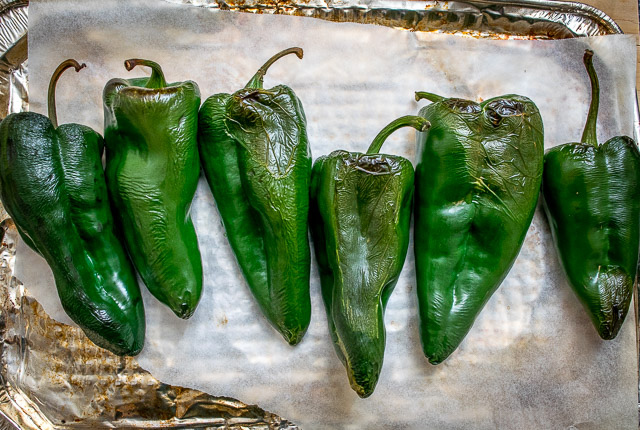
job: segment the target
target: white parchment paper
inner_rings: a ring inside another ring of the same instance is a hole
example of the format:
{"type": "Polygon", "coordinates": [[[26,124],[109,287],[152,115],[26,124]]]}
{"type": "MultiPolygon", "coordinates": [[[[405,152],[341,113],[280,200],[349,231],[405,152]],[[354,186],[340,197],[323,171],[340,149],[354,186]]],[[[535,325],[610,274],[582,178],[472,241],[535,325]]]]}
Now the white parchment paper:
{"type": "MultiPolygon", "coordinates": [[[[302,344],[290,348],[261,316],[229,247],[207,182],[201,179],[192,210],[205,268],[204,294],[193,318],[182,322],[143,289],[148,326],[146,346],[137,360],[163,382],[191,387],[253,403],[309,429],[559,429],[624,429],[637,427],[637,365],[633,311],[615,340],[602,342],[562,275],[542,212],[538,210],[515,265],[458,350],[442,365],[432,366],[422,356],[418,338],[413,247],[386,312],[387,343],[384,367],[375,394],[363,401],[350,389],[345,371],[334,352],[327,329],[315,261],[312,266],[312,322],[302,344]]],[[[546,147],[580,139],[588,107],[589,83],[581,61],[586,46],[594,50],[601,83],[600,140],[621,134],[634,135],[635,37],[617,36],[558,41],[493,41],[439,34],[421,34],[368,25],[332,23],[297,17],[218,12],[154,0],[120,1],[32,0],[30,4],[29,53],[31,110],[45,113],[47,83],[54,68],[65,58],[76,58],[89,66],[77,74],[69,70],[58,83],[59,122],[80,122],[102,131],[101,90],[109,78],[149,75],[143,68],[126,73],[122,61],[133,57],[153,59],[162,65],[168,81],[195,80],[205,98],[217,92],[232,92],[243,86],[268,57],[285,48],[298,45],[306,51],[303,61],[291,56],[279,60],[266,75],[266,88],[283,82],[293,88],[303,103],[308,121],[308,133],[314,158],[338,148],[363,151],[382,127],[399,116],[416,113],[421,105],[412,100],[416,89],[477,100],[514,92],[534,99],[543,114],[546,147]]],[[[58,301],[51,273],[44,261],[22,244],[18,252],[16,273],[54,319],[70,323],[58,301]]],[[[382,151],[415,159],[413,131],[399,131],[388,140],[382,151]]]]}

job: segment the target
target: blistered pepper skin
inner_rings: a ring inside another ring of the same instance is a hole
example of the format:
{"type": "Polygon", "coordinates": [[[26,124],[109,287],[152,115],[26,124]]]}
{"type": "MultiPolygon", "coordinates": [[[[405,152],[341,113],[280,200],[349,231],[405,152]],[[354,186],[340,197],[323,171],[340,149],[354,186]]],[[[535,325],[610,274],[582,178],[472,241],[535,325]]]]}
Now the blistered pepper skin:
{"type": "MultiPolygon", "coordinates": [[[[385,342],[384,310],[398,280],[407,254],[412,204],[414,172],[411,162],[403,157],[378,153],[380,148],[374,139],[373,149],[364,154],[339,150],[317,159],[312,172],[310,225],[321,279],[322,294],[330,332],[336,352],[346,369],[351,388],[362,398],[372,395],[378,381],[384,358],[385,342]]],[[[384,141],[392,129],[408,125],[424,130],[429,125],[426,120],[416,117],[403,117],[393,123],[377,140],[384,141]]]]}
{"type": "Polygon", "coordinates": [[[585,63],[592,79],[593,95],[591,108],[581,143],[569,143],[552,148],[545,153],[543,187],[543,206],[549,221],[555,246],[562,266],[570,285],[586,310],[601,338],[608,340],[616,337],[628,312],[632,296],[639,256],[640,243],[640,153],[636,144],[631,138],[623,136],[613,138],[603,144],[598,144],[596,137],[596,126],[599,97],[599,87],[593,66],[592,52],[586,51],[585,63]]]}
{"type": "Polygon", "coordinates": [[[103,93],[105,118],[106,166],[105,172],[111,199],[117,212],[132,260],[150,292],[182,319],[189,318],[195,310],[201,296],[203,276],[201,258],[195,230],[190,215],[191,203],[196,190],[200,169],[197,145],[197,117],[201,98],[197,85],[190,81],[166,84],[158,65],[144,60],[128,60],[128,69],[138,64],[152,66],[152,77],[127,80],[115,79],[108,82],[103,93]]]}
{"type": "MultiPolygon", "coordinates": [[[[45,258],[53,273],[60,300],[65,311],[95,344],[119,355],[137,355],[143,347],[145,335],[145,324],[143,302],[133,269],[115,229],[102,168],[103,138],[89,127],[76,124],[65,124],[57,127],[54,108],[53,121],[42,115],[30,112],[11,114],[0,123],[0,195],[5,208],[14,221],[21,236],[30,247],[45,258]]],[[[69,59],[59,67],[52,79],[52,87],[55,87],[56,74],[73,65],[78,71],[81,66],[69,59]]],[[[53,100],[50,89],[50,109],[53,100]]]]}
{"type": "Polygon", "coordinates": [[[429,120],[432,126],[427,132],[418,134],[418,163],[416,169],[415,222],[415,252],[420,330],[423,352],[432,364],[438,364],[447,358],[458,346],[471,328],[478,314],[506,276],[518,255],[534,213],[541,184],[543,160],[543,127],[540,114],[534,103],[526,97],[509,95],[478,103],[459,99],[447,99],[427,93],[417,93],[418,98],[425,97],[435,102],[421,109],[419,115],[429,120]]]}
{"type": "Polygon", "coordinates": [[[271,63],[290,52],[302,56],[301,48],[291,48],[272,57],[244,87],[233,94],[217,94],[210,97],[203,103],[199,115],[199,145],[203,168],[225,227],[226,234],[245,278],[263,314],[289,344],[296,345],[301,341],[308,327],[311,315],[310,288],[310,251],[308,237],[309,190],[311,171],[311,154],[306,132],[306,120],[302,104],[291,88],[281,85],[263,90],[263,77],[271,63]]]}

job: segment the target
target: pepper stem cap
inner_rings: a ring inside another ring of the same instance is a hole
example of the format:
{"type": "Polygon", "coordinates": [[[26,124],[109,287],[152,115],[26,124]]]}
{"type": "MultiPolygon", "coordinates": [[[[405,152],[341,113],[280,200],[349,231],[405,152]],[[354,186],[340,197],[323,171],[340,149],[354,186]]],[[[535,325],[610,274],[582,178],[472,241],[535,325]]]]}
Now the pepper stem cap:
{"type": "Polygon", "coordinates": [[[57,82],[62,73],[67,69],[73,67],[77,73],[78,72],[87,65],[85,63],[79,64],[75,59],[67,59],[60,64],[53,73],[49,84],[48,93],[48,116],[54,128],[58,127],[56,107],[56,100],[55,93],[57,82]]]}
{"type": "Polygon", "coordinates": [[[152,68],[152,73],[145,86],[145,88],[154,89],[163,88],[167,86],[164,74],[160,65],[154,61],[143,59],[129,59],[124,62],[124,65],[127,71],[130,71],[137,66],[144,66],[152,68]]]}
{"type": "Polygon", "coordinates": [[[426,131],[431,125],[429,121],[422,117],[418,116],[409,116],[411,115],[398,118],[390,123],[379,132],[369,147],[366,153],[368,155],[378,154],[380,151],[383,144],[391,134],[400,128],[410,126],[421,132],[426,131]]]}
{"type": "Polygon", "coordinates": [[[415,100],[418,101],[423,100],[421,99],[426,99],[432,102],[437,102],[445,100],[446,98],[429,92],[417,91],[419,92],[415,92],[415,100]]]}
{"type": "Polygon", "coordinates": [[[247,84],[244,88],[252,88],[259,89],[263,87],[263,79],[271,65],[281,58],[287,55],[291,54],[295,54],[299,59],[303,59],[303,52],[302,48],[297,47],[293,47],[284,50],[276,54],[266,61],[262,67],[260,67],[256,73],[247,84]]]}
{"type": "Polygon", "coordinates": [[[597,120],[599,105],[599,81],[593,63],[594,51],[587,49],[584,54],[583,61],[590,79],[591,87],[591,102],[585,126],[581,140],[582,143],[592,145],[598,147],[596,128],[597,126],[597,120]]]}

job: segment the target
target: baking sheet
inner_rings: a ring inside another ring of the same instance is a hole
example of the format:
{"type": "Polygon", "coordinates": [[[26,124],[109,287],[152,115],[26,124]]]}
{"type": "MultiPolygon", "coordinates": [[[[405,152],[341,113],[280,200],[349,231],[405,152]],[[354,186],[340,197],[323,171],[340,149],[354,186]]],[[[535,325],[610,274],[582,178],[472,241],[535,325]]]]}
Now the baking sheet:
{"type": "MultiPolygon", "coordinates": [[[[372,398],[361,400],[350,390],[345,372],[330,344],[315,265],[312,269],[313,320],[304,341],[294,349],[285,344],[260,316],[226,241],[207,183],[201,181],[193,209],[206,274],[204,298],[192,320],[180,321],[144,291],[148,327],[146,348],[137,360],[163,382],[187,386],[257,404],[299,424],[303,428],[425,428],[425,423],[436,428],[564,428],[568,427],[625,428],[637,425],[635,334],[631,314],[615,342],[601,342],[560,273],[546,223],[538,211],[516,264],[457,352],[441,366],[431,366],[421,357],[417,333],[412,248],[387,310],[387,351],[380,381],[372,398]]],[[[635,84],[635,42],[633,37],[619,36],[552,42],[524,41],[484,41],[447,35],[423,34],[363,25],[328,23],[292,17],[243,15],[179,7],[155,1],[103,2],[99,5],[67,1],[30,3],[30,78],[31,110],[45,112],[44,97],[51,69],[70,56],[89,64],[78,76],[69,71],[60,79],[58,96],[60,122],[75,121],[102,130],[101,88],[110,77],[141,76],[145,71],[127,73],[122,66],[123,59],[144,56],[162,63],[169,81],[192,79],[200,84],[203,98],[215,92],[232,91],[244,85],[266,58],[286,47],[297,45],[305,48],[305,59],[282,59],[267,74],[266,86],[285,82],[295,90],[306,108],[313,158],[337,148],[364,150],[380,128],[396,117],[418,111],[412,91],[423,90],[478,100],[513,91],[531,97],[540,107],[545,123],[547,147],[580,138],[587,107],[588,81],[580,60],[587,45],[603,60],[600,139],[617,134],[633,134],[633,91],[635,84]]],[[[47,265],[24,246],[19,246],[16,273],[52,317],[69,322],[60,307],[47,265]]],[[[414,158],[412,131],[394,134],[383,150],[414,158]]]]}

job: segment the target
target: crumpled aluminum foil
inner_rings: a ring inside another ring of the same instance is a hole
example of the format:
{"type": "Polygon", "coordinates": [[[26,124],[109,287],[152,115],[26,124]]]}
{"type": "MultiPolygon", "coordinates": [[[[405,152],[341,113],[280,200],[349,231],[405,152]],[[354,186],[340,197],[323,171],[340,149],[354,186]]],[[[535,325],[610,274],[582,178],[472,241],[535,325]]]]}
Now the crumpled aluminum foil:
{"type": "MultiPolygon", "coordinates": [[[[84,426],[90,428],[159,426],[177,428],[263,428],[292,429],[296,426],[255,406],[248,406],[237,400],[211,396],[198,391],[163,384],[139,366],[135,359],[116,357],[92,345],[79,330],[52,320],[13,274],[17,233],[12,222],[0,206],[2,243],[0,249],[0,339],[3,345],[0,360],[0,412],[7,421],[0,428],[52,428],[84,426]],[[60,403],[50,404],[52,398],[60,398],[60,403]],[[28,375],[40,375],[39,381],[28,375]]],[[[592,8],[550,1],[521,1],[520,5],[500,6],[485,1],[469,2],[407,2],[373,1],[363,5],[353,1],[324,2],[313,0],[305,3],[258,1],[165,0],[175,3],[188,3],[199,6],[259,13],[275,13],[314,17],[334,21],[373,23],[414,30],[460,32],[479,37],[557,38],[618,33],[620,29],[605,15],[592,8]]],[[[25,110],[28,106],[26,62],[26,1],[1,1],[0,14],[6,11],[12,16],[0,15],[0,48],[12,47],[0,60],[0,115],[25,110]],[[13,31],[4,38],[7,27],[13,31]]]]}
{"type": "Polygon", "coordinates": [[[614,21],[600,10],[584,4],[547,0],[525,0],[504,2],[488,0],[462,1],[425,0],[417,1],[369,0],[365,1],[349,0],[310,0],[288,1],[254,0],[164,0],[172,3],[185,4],[216,9],[257,13],[281,14],[310,17],[337,22],[349,22],[375,24],[415,31],[436,31],[450,33],[462,33],[479,37],[496,38],[514,37],[519,38],[556,39],[584,36],[592,36],[621,33],[620,29],[614,21]]]}

